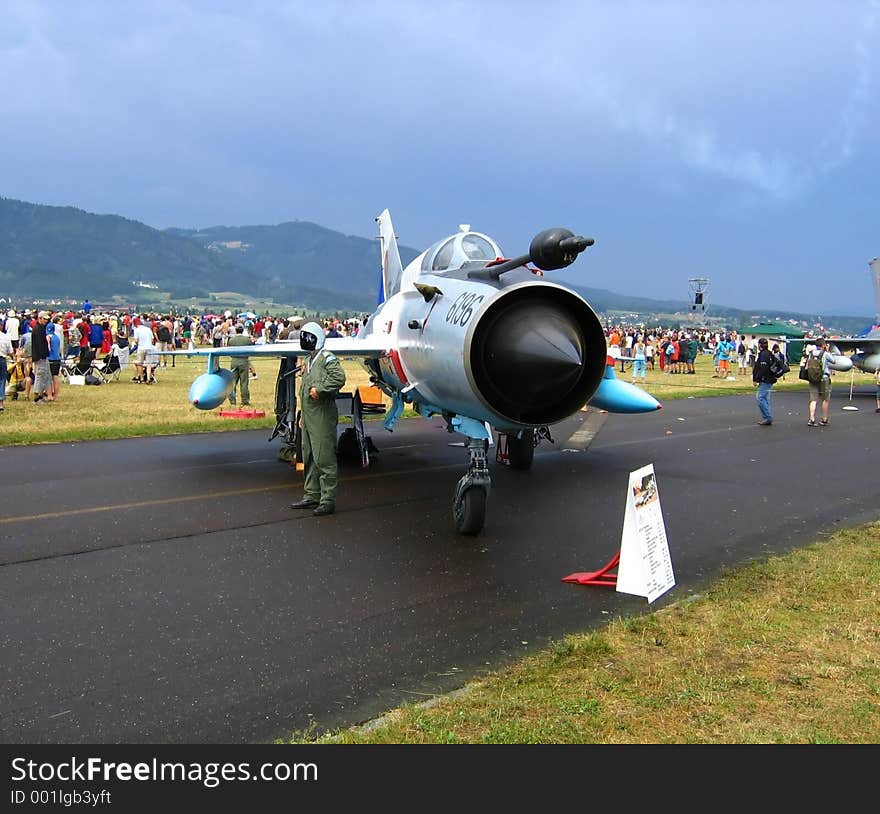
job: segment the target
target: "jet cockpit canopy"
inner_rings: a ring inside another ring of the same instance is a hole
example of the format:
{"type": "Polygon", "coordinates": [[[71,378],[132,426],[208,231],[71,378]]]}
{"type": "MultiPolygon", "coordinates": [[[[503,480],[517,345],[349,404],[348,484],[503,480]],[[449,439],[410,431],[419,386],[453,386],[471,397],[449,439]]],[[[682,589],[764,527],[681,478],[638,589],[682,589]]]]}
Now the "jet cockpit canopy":
{"type": "Polygon", "coordinates": [[[438,273],[459,268],[469,261],[488,262],[504,256],[500,248],[493,239],[484,234],[471,231],[468,225],[464,225],[459,233],[436,243],[424,252],[420,269],[424,273],[438,273]]]}

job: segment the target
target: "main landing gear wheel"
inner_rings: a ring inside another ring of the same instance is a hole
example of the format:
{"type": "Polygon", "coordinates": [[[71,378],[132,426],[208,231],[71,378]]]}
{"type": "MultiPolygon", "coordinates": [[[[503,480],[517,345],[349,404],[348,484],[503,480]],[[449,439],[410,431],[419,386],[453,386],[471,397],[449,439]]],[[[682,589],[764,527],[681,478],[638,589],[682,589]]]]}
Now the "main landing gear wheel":
{"type": "Polygon", "coordinates": [[[522,431],[520,439],[513,435],[508,436],[507,443],[508,462],[511,469],[518,470],[527,470],[531,468],[534,459],[535,441],[535,437],[534,430],[529,429],[522,431]]]}
{"type": "Polygon", "coordinates": [[[480,486],[471,486],[463,491],[453,506],[453,512],[456,531],[462,535],[475,536],[482,530],[485,520],[487,496],[485,489],[480,486]]]}

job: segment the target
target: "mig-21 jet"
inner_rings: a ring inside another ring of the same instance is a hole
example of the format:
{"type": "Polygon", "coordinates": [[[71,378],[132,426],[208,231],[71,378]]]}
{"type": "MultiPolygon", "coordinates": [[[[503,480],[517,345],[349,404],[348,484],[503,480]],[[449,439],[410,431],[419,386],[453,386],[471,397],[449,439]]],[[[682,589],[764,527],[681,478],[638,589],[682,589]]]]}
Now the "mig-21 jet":
{"type": "MultiPolygon", "coordinates": [[[[474,536],[483,529],[491,482],[486,453],[495,433],[504,434],[511,468],[529,469],[537,442],[551,437],[547,428],[579,412],[586,405],[613,413],[640,413],[658,410],[661,405],[644,390],[615,378],[601,323],[588,303],[569,287],[549,280],[544,273],[570,266],[594,241],[563,228],[550,228],[533,237],[528,253],[508,260],[495,240],[466,226],[428,248],[403,268],[389,211],[377,216],[382,268],[378,305],[355,337],[325,338],[324,348],[340,357],[361,357],[373,383],[391,400],[383,424],[391,431],[407,406],[422,417],[442,417],[449,431],[463,436],[469,465],[453,491],[453,519],[457,532],[474,536]]],[[[223,403],[233,386],[232,373],[219,365],[220,358],[238,355],[282,357],[276,390],[276,435],[294,446],[296,430],[296,395],[294,383],[297,359],[309,354],[297,342],[215,348],[175,353],[207,356],[207,371],[194,380],[188,397],[198,409],[214,409],[223,403]]]]}

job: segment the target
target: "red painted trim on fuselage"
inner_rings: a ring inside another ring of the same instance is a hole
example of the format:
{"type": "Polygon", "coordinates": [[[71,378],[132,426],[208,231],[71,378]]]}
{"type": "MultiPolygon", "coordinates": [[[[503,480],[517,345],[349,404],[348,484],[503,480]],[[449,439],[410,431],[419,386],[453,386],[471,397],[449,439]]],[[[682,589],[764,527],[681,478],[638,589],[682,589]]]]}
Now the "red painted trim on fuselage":
{"type": "Polygon", "coordinates": [[[398,352],[397,350],[391,350],[389,354],[396,373],[403,386],[409,383],[401,363],[398,352]]]}

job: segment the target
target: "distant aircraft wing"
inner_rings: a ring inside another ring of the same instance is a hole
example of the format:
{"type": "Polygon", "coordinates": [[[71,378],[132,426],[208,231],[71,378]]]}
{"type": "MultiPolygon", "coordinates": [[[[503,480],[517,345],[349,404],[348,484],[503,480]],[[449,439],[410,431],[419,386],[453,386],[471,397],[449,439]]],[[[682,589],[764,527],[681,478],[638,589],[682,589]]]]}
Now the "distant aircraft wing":
{"type": "Polygon", "coordinates": [[[836,345],[840,350],[851,349],[857,349],[880,348],[880,338],[876,337],[847,337],[845,338],[831,338],[826,340],[829,344],[836,345]]]}

